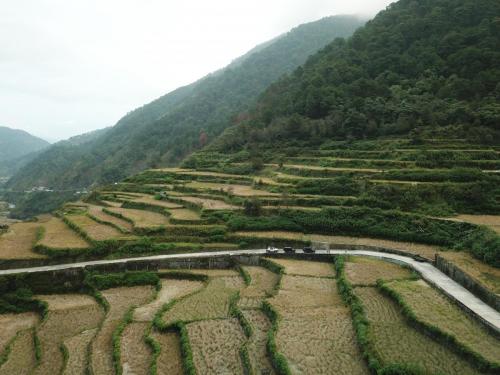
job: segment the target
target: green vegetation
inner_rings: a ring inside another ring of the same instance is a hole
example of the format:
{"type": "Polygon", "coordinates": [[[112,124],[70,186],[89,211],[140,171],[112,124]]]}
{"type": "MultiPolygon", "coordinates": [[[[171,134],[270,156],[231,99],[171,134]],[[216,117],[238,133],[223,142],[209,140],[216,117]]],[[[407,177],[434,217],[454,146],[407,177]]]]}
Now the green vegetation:
{"type": "Polygon", "coordinates": [[[227,126],[240,121],[246,116],[233,116],[247,109],[268,86],[282,75],[291,72],[306,61],[306,59],[337,37],[349,37],[364,21],[352,16],[334,16],[301,26],[254,49],[225,68],[164,96],[127,114],[113,128],[76,144],[63,144],[52,147],[23,168],[9,181],[8,187],[19,191],[39,185],[60,188],[77,188],[95,183],[114,182],[124,178],[145,168],[177,162],[185,156],[213,141],[227,126]]]}

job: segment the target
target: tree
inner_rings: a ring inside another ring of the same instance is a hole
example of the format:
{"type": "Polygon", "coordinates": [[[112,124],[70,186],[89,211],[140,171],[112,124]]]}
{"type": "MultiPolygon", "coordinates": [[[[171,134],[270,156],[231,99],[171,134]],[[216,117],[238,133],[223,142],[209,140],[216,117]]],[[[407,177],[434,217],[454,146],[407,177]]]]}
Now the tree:
{"type": "Polygon", "coordinates": [[[250,199],[245,200],[244,205],[244,211],[247,216],[261,216],[262,212],[262,204],[261,202],[258,198],[254,197],[250,199]]]}

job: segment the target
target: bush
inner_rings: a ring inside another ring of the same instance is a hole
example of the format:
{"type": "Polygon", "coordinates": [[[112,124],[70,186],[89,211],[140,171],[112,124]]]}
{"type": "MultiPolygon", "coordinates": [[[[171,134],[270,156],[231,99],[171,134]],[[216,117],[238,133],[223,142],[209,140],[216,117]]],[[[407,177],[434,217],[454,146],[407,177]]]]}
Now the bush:
{"type": "Polygon", "coordinates": [[[87,273],[85,280],[85,284],[97,289],[102,290],[120,286],[154,285],[155,286],[159,285],[160,280],[157,274],[152,272],[139,271],[137,272],[111,273],[99,273],[95,272],[87,273]]]}

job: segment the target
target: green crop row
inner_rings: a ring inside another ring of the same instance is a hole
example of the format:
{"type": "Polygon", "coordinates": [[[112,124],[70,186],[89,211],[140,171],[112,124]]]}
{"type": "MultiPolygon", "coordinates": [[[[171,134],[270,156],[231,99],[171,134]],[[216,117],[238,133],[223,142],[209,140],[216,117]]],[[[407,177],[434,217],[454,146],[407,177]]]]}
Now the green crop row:
{"type": "Polygon", "coordinates": [[[271,327],[268,333],[266,347],[271,360],[273,366],[275,370],[278,375],[291,375],[291,371],[286,358],[283,354],[278,351],[275,337],[277,333],[280,317],[278,313],[268,301],[264,301],[262,305],[262,309],[271,322],[271,327]]]}

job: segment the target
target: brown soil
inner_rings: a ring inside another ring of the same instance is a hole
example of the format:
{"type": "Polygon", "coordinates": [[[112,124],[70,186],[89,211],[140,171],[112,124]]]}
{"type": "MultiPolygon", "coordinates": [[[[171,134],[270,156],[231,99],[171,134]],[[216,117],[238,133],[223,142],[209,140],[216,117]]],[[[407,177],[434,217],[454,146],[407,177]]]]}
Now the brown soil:
{"type": "Polygon", "coordinates": [[[109,304],[110,308],[106,317],[99,331],[91,345],[92,349],[91,362],[92,370],[95,375],[101,374],[105,375],[113,373],[112,348],[112,336],[115,329],[119,325],[128,309],[133,306],[139,306],[150,301],[153,294],[153,288],[149,286],[139,286],[135,287],[125,287],[109,289],[102,292],[102,294],[109,304]]]}
{"type": "Polygon", "coordinates": [[[373,258],[359,257],[352,256],[348,258],[348,262],[345,263],[345,270],[347,278],[352,284],[359,285],[375,285],[378,279],[390,280],[407,278],[411,276],[411,271],[399,265],[385,261],[374,259],[373,258]]]}
{"type": "Polygon", "coordinates": [[[239,351],[245,341],[245,337],[237,319],[219,319],[194,322],[187,325],[187,329],[191,346],[192,347],[194,364],[199,374],[207,375],[212,374],[216,375],[223,374],[243,374],[243,369],[240,356],[239,351]]]}
{"type": "Polygon", "coordinates": [[[69,355],[63,374],[66,375],[72,375],[76,374],[85,375],[87,370],[88,362],[88,348],[98,329],[94,328],[89,330],[84,331],[72,337],[65,340],[64,344],[68,351],[69,355]]]}
{"type": "Polygon", "coordinates": [[[0,375],[26,375],[31,374],[36,365],[33,334],[33,330],[26,330],[19,333],[11,348],[11,351],[7,361],[0,367],[0,375]]]}
{"type": "Polygon", "coordinates": [[[65,340],[76,335],[85,330],[96,328],[103,317],[103,312],[101,308],[92,297],[86,295],[70,294],[65,295],[44,295],[36,296],[36,298],[47,302],[49,309],[48,317],[37,329],[37,334],[40,340],[42,352],[42,357],[40,365],[36,368],[34,374],[52,374],[55,372],[60,373],[63,368],[63,357],[60,348],[65,340]]]}
{"type": "Polygon", "coordinates": [[[157,375],[183,375],[184,373],[181,354],[179,338],[176,333],[165,333],[165,334],[154,332],[151,336],[161,345],[161,351],[157,361],[157,375]]]}
{"type": "Polygon", "coordinates": [[[187,209],[172,209],[174,210],[170,210],[171,216],[171,218],[178,220],[198,221],[201,220],[200,214],[193,210],[187,209]]]}

